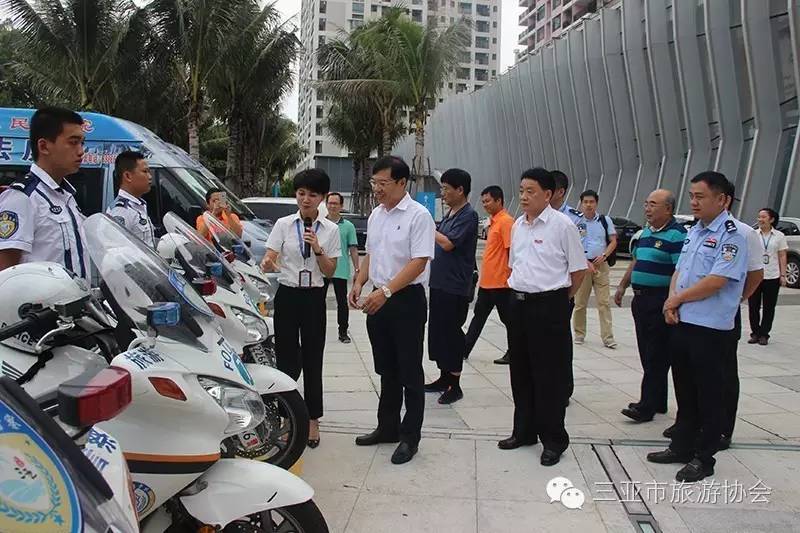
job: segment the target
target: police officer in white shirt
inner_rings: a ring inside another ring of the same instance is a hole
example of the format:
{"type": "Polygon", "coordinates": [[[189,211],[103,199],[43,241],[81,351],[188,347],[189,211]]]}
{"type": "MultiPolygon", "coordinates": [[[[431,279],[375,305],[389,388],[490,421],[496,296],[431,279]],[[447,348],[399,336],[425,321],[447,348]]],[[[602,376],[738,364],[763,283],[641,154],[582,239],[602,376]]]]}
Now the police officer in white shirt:
{"type": "Polygon", "coordinates": [[[65,177],[79,171],[84,152],[84,142],[83,119],[75,112],[61,108],[49,107],[37,110],[30,120],[30,143],[34,161],[25,180],[13,184],[0,194],[0,270],[25,262],[48,261],[59,263],[78,276],[89,279],[89,258],[84,249],[85,240],[82,227],[84,218],[74,197],[75,190],[65,177]]]}
{"type": "Polygon", "coordinates": [[[149,165],[144,155],[137,151],[124,151],[117,156],[115,162],[115,179],[119,192],[113,203],[106,212],[150,247],[155,248],[155,242],[153,226],[147,211],[147,203],[141,198],[151,190],[151,175],[149,165]]]}
{"type": "Polygon", "coordinates": [[[549,203],[556,185],[551,173],[543,168],[532,168],[522,174],[520,188],[520,206],[525,213],[515,222],[512,232],[509,264],[512,270],[508,283],[512,290],[511,381],[515,410],[512,436],[499,442],[498,448],[511,449],[534,444],[540,439],[544,449],[539,462],[545,466],[555,465],[570,443],[565,426],[565,412],[570,384],[570,300],[581,285],[587,265],[578,229],[567,215],[553,209],[549,203]]]}
{"type": "Polygon", "coordinates": [[[378,427],[372,433],[356,438],[356,445],[365,446],[386,442],[400,442],[390,460],[395,464],[402,464],[411,460],[418,450],[424,414],[423,342],[427,312],[425,288],[429,280],[429,264],[435,253],[435,224],[428,211],[408,195],[405,188],[410,177],[409,166],[399,157],[387,156],[375,162],[371,183],[378,203],[368,221],[367,252],[349,297],[350,304],[368,314],[367,325],[376,371],[381,377],[381,392],[378,410],[378,427]],[[375,289],[363,300],[359,300],[362,289],[369,279],[375,289]],[[406,411],[401,423],[400,413],[404,398],[406,411]]]}
{"type": "Polygon", "coordinates": [[[320,441],[318,420],[323,414],[322,370],[326,331],[326,313],[324,279],[332,276],[341,253],[340,238],[338,226],[321,214],[318,208],[330,189],[330,179],[324,171],[317,169],[308,169],[296,174],[293,182],[299,212],[277,220],[266,244],[267,251],[261,265],[264,271],[276,271],[280,260],[279,286],[274,303],[275,350],[278,368],[297,381],[302,371],[304,378],[304,396],[310,419],[308,446],[316,449],[320,441]]]}

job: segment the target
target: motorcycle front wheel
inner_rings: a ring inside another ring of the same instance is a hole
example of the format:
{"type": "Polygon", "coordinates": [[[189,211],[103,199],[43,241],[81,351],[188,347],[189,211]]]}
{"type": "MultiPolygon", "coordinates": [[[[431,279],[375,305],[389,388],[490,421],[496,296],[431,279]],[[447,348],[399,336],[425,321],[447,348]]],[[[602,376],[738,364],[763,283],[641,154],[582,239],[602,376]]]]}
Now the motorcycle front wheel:
{"type": "Polygon", "coordinates": [[[306,448],[309,432],[309,415],[305,402],[298,390],[262,395],[266,413],[265,421],[252,430],[240,434],[231,438],[231,452],[235,456],[269,463],[287,469],[296,463],[306,448]]]}
{"type": "Polygon", "coordinates": [[[283,507],[247,516],[248,521],[238,521],[228,525],[223,531],[227,533],[272,533],[276,532],[285,533],[329,533],[327,524],[321,512],[312,499],[303,503],[291,506],[283,507]]]}

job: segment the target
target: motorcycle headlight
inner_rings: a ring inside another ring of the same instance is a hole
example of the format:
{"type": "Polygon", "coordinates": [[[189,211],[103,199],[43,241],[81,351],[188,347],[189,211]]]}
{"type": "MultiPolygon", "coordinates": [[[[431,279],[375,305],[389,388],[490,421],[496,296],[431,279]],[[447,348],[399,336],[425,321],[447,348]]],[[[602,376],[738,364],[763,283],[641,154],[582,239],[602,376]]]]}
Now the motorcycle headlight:
{"type": "Polygon", "coordinates": [[[262,317],[241,308],[234,308],[234,315],[246,326],[250,342],[261,342],[269,336],[269,329],[266,323],[262,317]]]}
{"type": "Polygon", "coordinates": [[[206,391],[227,413],[229,420],[228,426],[225,430],[226,435],[236,434],[254,428],[263,422],[265,415],[265,409],[261,396],[256,392],[231,383],[216,380],[212,378],[199,376],[198,381],[206,391]]]}

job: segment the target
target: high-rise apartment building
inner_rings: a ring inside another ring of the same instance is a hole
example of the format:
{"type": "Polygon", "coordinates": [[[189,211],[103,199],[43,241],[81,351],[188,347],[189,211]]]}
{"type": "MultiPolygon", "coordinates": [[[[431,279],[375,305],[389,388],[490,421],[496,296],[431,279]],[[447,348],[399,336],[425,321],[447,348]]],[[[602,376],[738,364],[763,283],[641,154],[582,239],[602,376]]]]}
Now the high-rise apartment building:
{"type": "MultiPolygon", "coordinates": [[[[302,166],[314,165],[319,159],[346,158],[348,153],[326,135],[324,124],[328,106],[310,82],[319,78],[316,51],[321,44],[341,36],[342,31],[349,32],[373,18],[380,17],[385,10],[396,4],[396,0],[302,0],[300,40],[302,44],[302,50],[299,60],[299,94],[298,117],[300,141],[308,148],[308,157],[302,166]]],[[[448,81],[439,99],[440,104],[450,95],[479,89],[499,74],[501,0],[405,0],[403,4],[414,21],[427,26],[429,20],[435,19],[439,25],[447,26],[461,17],[472,19],[472,33],[470,47],[463,53],[463,57],[452,79],[448,81]]],[[[334,165],[325,165],[330,172],[334,165]]]]}
{"type": "Polygon", "coordinates": [[[519,35],[518,44],[523,47],[519,52],[520,56],[538,49],[559,36],[576,21],[587,13],[596,11],[598,0],[519,0],[519,4],[524,10],[519,16],[519,23],[524,29],[519,35]]]}

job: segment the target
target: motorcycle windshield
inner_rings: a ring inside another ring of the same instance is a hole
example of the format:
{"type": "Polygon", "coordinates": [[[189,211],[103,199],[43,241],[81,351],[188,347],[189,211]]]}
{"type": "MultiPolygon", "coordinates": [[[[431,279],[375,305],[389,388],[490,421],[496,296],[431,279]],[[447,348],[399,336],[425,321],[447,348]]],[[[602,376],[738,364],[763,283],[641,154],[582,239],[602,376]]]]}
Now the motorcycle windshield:
{"type": "Polygon", "coordinates": [[[197,347],[205,351],[211,350],[213,343],[212,336],[218,329],[212,312],[204,300],[186,279],[169,267],[159,255],[126,229],[104,214],[97,213],[88,218],[84,224],[88,252],[102,279],[104,293],[117,312],[125,315],[133,327],[141,331],[148,331],[147,310],[153,303],[172,302],[180,304],[180,321],[174,326],[158,326],[158,332],[160,336],[197,347]]]}
{"type": "MultiPolygon", "coordinates": [[[[215,245],[220,251],[227,252],[234,252],[234,245],[240,245],[243,256],[241,259],[245,262],[249,262],[253,260],[252,252],[242,239],[229,230],[224,224],[210,213],[206,211],[203,216],[210,235],[215,245]]],[[[252,234],[258,239],[266,242],[269,236],[269,231],[259,226],[254,225],[250,228],[252,234]]]]}
{"type": "Polygon", "coordinates": [[[213,246],[182,219],[172,212],[168,212],[164,217],[163,224],[167,232],[162,238],[170,238],[175,248],[175,259],[177,264],[184,272],[184,278],[189,279],[206,277],[209,263],[220,263],[222,267],[222,274],[213,278],[219,287],[232,291],[238,291],[239,287],[234,285],[239,278],[238,273],[231,267],[229,262],[221,256],[213,246]]]}

